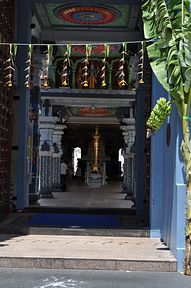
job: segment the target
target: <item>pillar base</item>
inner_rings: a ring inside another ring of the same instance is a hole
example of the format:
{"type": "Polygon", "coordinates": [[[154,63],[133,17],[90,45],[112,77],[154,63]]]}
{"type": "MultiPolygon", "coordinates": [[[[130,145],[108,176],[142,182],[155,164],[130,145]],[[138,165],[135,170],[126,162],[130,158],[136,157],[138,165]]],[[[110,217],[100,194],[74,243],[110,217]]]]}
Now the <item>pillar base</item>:
{"type": "Polygon", "coordinates": [[[29,205],[39,205],[38,202],[39,198],[40,200],[40,195],[38,194],[29,194],[29,205]]]}
{"type": "Polygon", "coordinates": [[[44,194],[42,195],[41,193],[40,198],[46,199],[44,198],[51,199],[49,198],[54,198],[54,195],[52,194],[46,194],[48,195],[44,194]]]}
{"type": "Polygon", "coordinates": [[[48,198],[46,199],[54,198],[53,194],[51,193],[53,192],[51,192],[46,194],[44,193],[45,194],[40,193],[40,198],[45,198],[43,199],[48,198]]]}

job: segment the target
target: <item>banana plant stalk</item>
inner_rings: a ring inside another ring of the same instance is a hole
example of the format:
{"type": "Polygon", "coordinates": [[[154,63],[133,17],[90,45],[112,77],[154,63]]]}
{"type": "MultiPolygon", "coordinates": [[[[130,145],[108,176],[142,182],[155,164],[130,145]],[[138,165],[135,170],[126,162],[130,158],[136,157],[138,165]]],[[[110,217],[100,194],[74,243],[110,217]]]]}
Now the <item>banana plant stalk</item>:
{"type": "Polygon", "coordinates": [[[144,32],[145,38],[150,40],[147,49],[148,55],[152,69],[162,86],[166,89],[170,96],[172,101],[175,105],[178,112],[182,128],[182,143],[180,148],[182,153],[184,164],[187,188],[186,195],[186,227],[185,246],[184,269],[184,273],[187,275],[191,275],[191,140],[189,126],[191,118],[190,114],[191,92],[191,20],[190,1],[184,0],[155,0],[142,0],[142,15],[144,27],[144,32]]]}

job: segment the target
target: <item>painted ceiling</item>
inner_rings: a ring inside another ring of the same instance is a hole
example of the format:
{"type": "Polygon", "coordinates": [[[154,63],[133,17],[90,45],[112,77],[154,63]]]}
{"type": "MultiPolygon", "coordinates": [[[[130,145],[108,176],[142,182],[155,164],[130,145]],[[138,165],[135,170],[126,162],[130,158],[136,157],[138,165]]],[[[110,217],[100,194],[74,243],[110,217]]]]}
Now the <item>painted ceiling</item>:
{"type": "MultiPolygon", "coordinates": [[[[72,45],[71,50],[72,48],[71,53],[72,53],[71,56],[73,57],[77,56],[75,57],[81,56],[85,57],[86,51],[86,46],[84,45],[72,45]]],[[[104,54],[105,50],[104,45],[101,44],[99,45],[94,44],[93,43],[91,52],[92,56],[99,57],[104,57],[104,54]]],[[[117,57],[119,56],[119,52],[121,48],[121,44],[111,44],[109,47],[109,57],[117,57]]],[[[63,56],[66,50],[66,46],[61,46],[61,48],[59,52],[58,51],[58,56],[61,52],[63,56]]]]}
{"type": "Polygon", "coordinates": [[[75,107],[67,107],[67,111],[70,117],[71,116],[94,117],[100,117],[115,116],[116,110],[117,109],[109,108],[91,107],[79,107],[81,108],[75,107]]]}
{"type": "Polygon", "coordinates": [[[49,4],[45,4],[45,8],[47,12],[50,24],[54,26],[69,27],[67,26],[76,27],[88,26],[105,27],[114,27],[119,28],[119,27],[123,28],[127,26],[129,12],[128,5],[121,5],[123,4],[115,5],[90,5],[92,4],[86,5],[61,5],[50,3],[49,4]]]}

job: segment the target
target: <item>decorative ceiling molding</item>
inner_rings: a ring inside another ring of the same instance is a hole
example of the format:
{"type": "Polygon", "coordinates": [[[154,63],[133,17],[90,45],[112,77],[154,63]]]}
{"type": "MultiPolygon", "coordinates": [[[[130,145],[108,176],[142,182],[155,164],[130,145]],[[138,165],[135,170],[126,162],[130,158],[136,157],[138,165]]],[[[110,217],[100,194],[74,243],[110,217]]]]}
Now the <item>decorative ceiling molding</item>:
{"type": "Polygon", "coordinates": [[[61,6],[57,7],[53,12],[55,16],[65,22],[67,22],[82,25],[89,25],[87,26],[96,25],[104,25],[115,21],[122,16],[119,10],[115,9],[112,7],[107,7],[104,5],[97,6],[89,4],[90,5],[83,5],[71,6],[73,5],[61,6]]]}

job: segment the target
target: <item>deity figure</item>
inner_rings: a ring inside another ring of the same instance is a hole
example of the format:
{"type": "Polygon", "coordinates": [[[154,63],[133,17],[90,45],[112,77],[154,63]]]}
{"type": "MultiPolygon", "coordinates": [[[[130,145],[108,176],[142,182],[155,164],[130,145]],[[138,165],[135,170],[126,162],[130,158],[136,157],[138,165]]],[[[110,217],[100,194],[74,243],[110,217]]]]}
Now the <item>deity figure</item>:
{"type": "Polygon", "coordinates": [[[88,79],[88,86],[89,88],[93,88],[94,89],[97,83],[97,76],[99,72],[99,69],[94,66],[93,62],[91,62],[88,72],[89,72],[88,79]]]}
{"type": "Polygon", "coordinates": [[[49,99],[45,99],[43,104],[44,110],[44,116],[49,116],[49,109],[51,106],[49,99]]]}
{"type": "Polygon", "coordinates": [[[81,89],[82,87],[82,81],[83,83],[82,76],[82,69],[80,66],[77,72],[77,76],[76,77],[77,81],[76,85],[77,83],[77,88],[81,89]]]}

